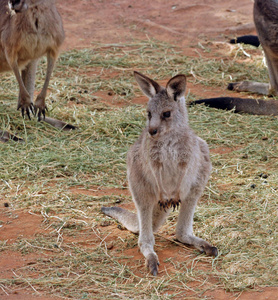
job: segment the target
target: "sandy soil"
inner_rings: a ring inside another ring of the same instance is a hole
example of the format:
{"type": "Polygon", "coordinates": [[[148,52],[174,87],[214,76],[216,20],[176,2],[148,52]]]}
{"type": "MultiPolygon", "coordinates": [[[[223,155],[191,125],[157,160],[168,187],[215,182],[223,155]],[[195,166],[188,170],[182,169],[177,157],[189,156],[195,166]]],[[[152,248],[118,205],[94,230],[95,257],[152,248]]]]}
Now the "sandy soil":
{"type": "MultiPolygon", "coordinates": [[[[92,46],[96,41],[107,44],[116,43],[126,43],[135,39],[145,39],[151,37],[161,41],[169,42],[183,47],[188,56],[196,56],[193,46],[199,42],[214,41],[226,41],[234,36],[244,34],[254,34],[255,30],[252,18],[252,0],[186,0],[164,1],[158,0],[146,1],[140,0],[134,1],[122,0],[118,1],[106,0],[57,0],[58,6],[63,18],[67,38],[62,50],[77,49],[92,46]]],[[[13,243],[19,236],[28,238],[41,233],[43,225],[43,218],[24,211],[7,212],[7,208],[0,208],[0,219],[4,225],[0,230],[1,239],[13,243]]],[[[35,254],[22,256],[17,253],[2,252],[0,256],[0,278],[9,278],[14,275],[12,269],[30,264],[36,259],[35,254]]],[[[278,288],[265,288],[257,292],[245,292],[236,297],[222,290],[210,291],[204,294],[215,299],[239,299],[243,300],[252,299],[278,299],[278,288]]],[[[2,293],[0,288],[0,299],[4,300],[23,299],[39,299],[48,300],[54,298],[31,296],[29,291],[23,291],[7,296],[2,293]]],[[[193,87],[195,95],[218,96],[220,91],[222,96],[228,92],[215,88],[193,87]]],[[[116,190],[104,190],[96,192],[88,192],[95,195],[112,194],[118,194],[116,190]]],[[[140,256],[141,254],[131,249],[135,252],[128,255],[140,256]]],[[[77,188],[72,193],[80,193],[83,191],[77,188]]]]}

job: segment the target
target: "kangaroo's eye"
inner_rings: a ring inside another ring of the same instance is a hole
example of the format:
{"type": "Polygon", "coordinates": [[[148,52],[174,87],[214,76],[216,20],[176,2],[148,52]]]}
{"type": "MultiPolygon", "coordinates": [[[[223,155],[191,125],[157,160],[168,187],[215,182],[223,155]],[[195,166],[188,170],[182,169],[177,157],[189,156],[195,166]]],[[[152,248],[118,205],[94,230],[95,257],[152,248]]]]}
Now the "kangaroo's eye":
{"type": "Polygon", "coordinates": [[[151,119],[152,115],[150,111],[148,111],[148,118],[151,119]]]}
{"type": "Polygon", "coordinates": [[[171,112],[169,111],[167,111],[163,113],[163,118],[169,118],[171,116],[171,112]]]}

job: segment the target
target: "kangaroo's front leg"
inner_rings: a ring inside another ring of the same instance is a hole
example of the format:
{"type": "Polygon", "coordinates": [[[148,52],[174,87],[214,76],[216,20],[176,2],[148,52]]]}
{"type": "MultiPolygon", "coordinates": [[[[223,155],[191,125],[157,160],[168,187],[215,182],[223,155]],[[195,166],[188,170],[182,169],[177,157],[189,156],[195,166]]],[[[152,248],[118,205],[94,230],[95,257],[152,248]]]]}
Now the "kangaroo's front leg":
{"type": "Polygon", "coordinates": [[[33,112],[33,105],[31,97],[28,92],[24,84],[22,77],[21,77],[16,57],[12,57],[11,53],[9,53],[9,49],[5,49],[5,55],[8,62],[15,75],[16,78],[19,85],[19,93],[17,110],[21,109],[22,115],[24,117],[25,112],[30,120],[31,116],[30,118],[30,112],[34,113],[33,112]]]}
{"type": "Polygon", "coordinates": [[[159,202],[158,202],[161,208],[163,208],[165,211],[170,205],[170,196],[168,192],[168,191],[165,190],[162,177],[162,165],[159,165],[156,172],[153,173],[156,180],[157,186],[158,188],[159,202]],[[157,173],[157,177],[156,175],[157,173]]]}
{"type": "Polygon", "coordinates": [[[139,239],[138,244],[140,248],[141,253],[143,254],[146,259],[146,265],[152,275],[156,276],[158,272],[158,267],[159,263],[157,255],[154,250],[155,239],[153,233],[153,220],[152,220],[154,204],[150,202],[154,199],[147,200],[149,199],[145,199],[145,204],[141,205],[137,205],[137,209],[139,224],[139,239]]]}
{"type": "Polygon", "coordinates": [[[168,190],[165,190],[162,177],[162,166],[159,170],[157,178],[157,183],[160,191],[159,196],[160,194],[160,200],[159,202],[160,206],[164,208],[164,209],[172,207],[174,209],[179,207],[179,203],[181,202],[180,197],[181,184],[186,172],[186,169],[184,163],[180,163],[178,166],[178,169],[176,173],[177,179],[174,188],[168,188],[168,190]]]}
{"type": "Polygon", "coordinates": [[[45,113],[47,109],[47,107],[45,103],[45,99],[47,94],[47,89],[49,85],[51,75],[53,71],[56,59],[56,55],[54,55],[50,53],[48,53],[47,56],[47,68],[45,81],[42,89],[39,95],[37,96],[34,107],[35,107],[35,112],[37,113],[38,111],[38,119],[40,122],[42,114],[45,119],[45,113]]]}
{"type": "Polygon", "coordinates": [[[181,185],[186,173],[186,168],[185,163],[179,163],[177,173],[177,179],[176,184],[171,194],[172,195],[170,201],[171,201],[171,205],[175,211],[176,206],[178,209],[180,202],[181,204],[181,194],[180,196],[181,189],[181,185]]]}

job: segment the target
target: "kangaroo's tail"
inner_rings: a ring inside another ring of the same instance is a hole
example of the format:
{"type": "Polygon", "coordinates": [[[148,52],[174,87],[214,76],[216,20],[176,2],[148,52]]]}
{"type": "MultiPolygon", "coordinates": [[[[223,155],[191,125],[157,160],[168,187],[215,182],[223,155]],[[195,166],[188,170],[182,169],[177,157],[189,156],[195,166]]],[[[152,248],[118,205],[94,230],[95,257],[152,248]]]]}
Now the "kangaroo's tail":
{"type": "Polygon", "coordinates": [[[202,99],[191,102],[190,105],[199,104],[203,104],[210,107],[226,110],[230,110],[234,109],[234,113],[244,113],[256,115],[278,115],[278,100],[264,100],[250,99],[246,98],[244,99],[240,98],[228,97],[219,97],[217,98],[202,99]]]}
{"type": "Polygon", "coordinates": [[[59,129],[61,129],[65,131],[67,131],[77,129],[77,127],[73,125],[72,125],[60,120],[48,117],[46,117],[41,120],[59,129]]]}
{"type": "Polygon", "coordinates": [[[102,207],[101,210],[103,213],[117,220],[125,227],[129,230],[134,233],[139,233],[139,227],[138,218],[136,214],[129,211],[125,209],[118,207],[102,207]]]}
{"type": "Polygon", "coordinates": [[[234,39],[231,39],[230,42],[232,44],[240,43],[254,45],[252,46],[259,47],[260,43],[258,36],[252,35],[243,35],[245,36],[241,36],[234,39]]]}

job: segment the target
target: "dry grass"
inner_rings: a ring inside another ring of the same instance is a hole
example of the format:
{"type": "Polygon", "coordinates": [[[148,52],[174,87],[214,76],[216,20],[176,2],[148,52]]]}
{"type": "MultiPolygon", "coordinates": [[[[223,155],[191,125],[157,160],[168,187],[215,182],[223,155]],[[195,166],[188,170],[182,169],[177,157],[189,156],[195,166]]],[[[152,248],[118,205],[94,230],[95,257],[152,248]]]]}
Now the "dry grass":
{"type": "MultiPolygon", "coordinates": [[[[245,62],[240,51],[223,58],[223,54],[213,60],[205,58],[207,48],[197,50],[203,55],[199,59],[186,57],[179,49],[153,40],[126,45],[96,45],[90,50],[73,51],[62,54],[51,83],[48,105],[50,115],[64,119],[79,126],[79,131],[65,133],[33,120],[23,120],[16,110],[17,85],[12,75],[1,76],[0,129],[10,131],[25,139],[25,144],[11,142],[0,145],[1,158],[0,171],[0,202],[9,202],[11,210],[22,208],[43,216],[46,233],[33,239],[19,239],[12,245],[2,241],[0,251],[19,251],[23,254],[37,253],[39,257],[34,264],[15,269],[13,279],[0,278],[0,287],[7,292],[27,287],[35,293],[48,293],[58,297],[80,299],[113,299],[117,298],[148,299],[196,298],[207,299],[203,292],[219,287],[232,291],[240,291],[259,286],[277,286],[277,231],[278,225],[277,204],[278,158],[277,157],[277,118],[240,115],[197,106],[189,108],[190,122],[195,131],[209,143],[214,168],[210,181],[195,214],[195,233],[219,247],[220,255],[215,260],[170,242],[173,238],[177,213],[173,213],[157,237],[157,251],[162,254],[169,246],[173,250],[172,257],[168,255],[164,262],[169,271],[161,270],[161,275],[156,278],[146,275],[143,258],[135,258],[137,237],[128,232],[117,229],[115,221],[109,220],[100,213],[100,207],[120,202],[127,203],[132,200],[123,194],[126,187],[126,151],[138,136],[145,123],[145,111],[143,106],[132,104],[132,98],[141,95],[134,82],[131,71],[136,69],[157,79],[166,79],[178,73],[191,74],[190,80],[198,84],[224,87],[230,79],[247,79],[252,75],[254,79],[267,80],[265,70],[254,61],[245,62]],[[95,196],[92,187],[113,187],[123,191],[122,195],[95,196]],[[70,187],[81,186],[88,194],[71,193],[70,187]],[[115,104],[124,102],[125,106],[113,107],[104,104],[112,100],[115,104]]],[[[38,87],[42,85],[44,67],[39,73],[38,87]]],[[[190,99],[196,99],[191,93],[190,99]]]]}

